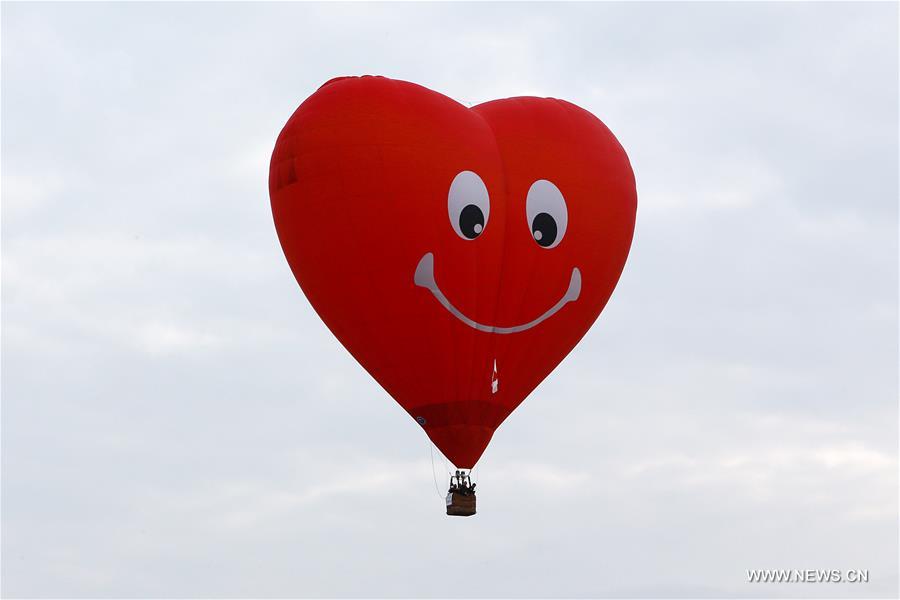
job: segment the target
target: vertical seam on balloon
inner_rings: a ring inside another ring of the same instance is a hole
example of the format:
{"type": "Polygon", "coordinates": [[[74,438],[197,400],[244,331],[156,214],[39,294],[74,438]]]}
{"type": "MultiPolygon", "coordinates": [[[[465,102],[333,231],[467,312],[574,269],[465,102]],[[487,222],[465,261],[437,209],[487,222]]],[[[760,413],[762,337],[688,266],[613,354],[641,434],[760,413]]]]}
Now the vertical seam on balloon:
{"type": "MultiPolygon", "coordinates": [[[[532,285],[535,275],[534,261],[536,255],[532,253],[527,253],[532,257],[528,266],[528,279],[527,283],[516,295],[519,301],[511,315],[513,322],[519,322],[522,309],[532,285]]],[[[507,343],[503,350],[502,358],[506,371],[516,373],[518,372],[517,366],[521,361],[514,363],[507,362],[507,352],[509,345],[507,343]]],[[[517,226],[518,218],[522,215],[514,215],[511,213],[507,215],[507,222],[513,222],[513,227],[517,226]]],[[[510,412],[524,400],[524,396],[518,400],[515,406],[506,406],[508,414],[510,412]]],[[[517,99],[513,101],[521,107],[522,101],[517,99]]],[[[520,358],[527,352],[527,348],[520,353],[520,358]]],[[[524,200],[522,206],[524,209],[524,200]]]]}
{"type": "MultiPolygon", "coordinates": [[[[479,117],[486,125],[490,131],[497,161],[499,162],[503,203],[503,227],[499,269],[496,285],[496,289],[493,309],[491,315],[491,322],[496,324],[503,281],[505,273],[506,257],[509,243],[508,230],[510,217],[509,208],[510,189],[506,163],[500,149],[496,131],[490,121],[476,110],[481,104],[468,109],[479,117]]],[[[489,345],[490,351],[487,359],[497,361],[497,343],[503,343],[506,347],[509,341],[502,339],[502,336],[493,335],[489,345]]],[[[481,407],[479,413],[479,421],[484,425],[485,409],[481,407]]],[[[493,402],[493,394],[487,398],[489,404],[499,404],[503,406],[502,402],[493,402]]],[[[502,367],[498,364],[498,371],[502,367]]],[[[495,424],[491,423],[492,429],[495,424]]]]}
{"type": "MultiPolygon", "coordinates": [[[[522,308],[525,303],[525,298],[529,296],[534,284],[536,268],[528,268],[529,273],[527,281],[520,295],[521,300],[518,304],[514,314],[518,323],[522,318],[522,308]]],[[[519,367],[523,362],[527,364],[535,349],[536,344],[532,344],[523,349],[519,355],[518,361],[510,366],[515,372],[519,367]]],[[[571,130],[571,115],[564,105],[562,108],[571,130]]],[[[533,387],[524,397],[520,398],[517,405],[510,408],[513,410],[535,389],[533,387]]],[[[533,254],[534,257],[529,265],[531,267],[539,254],[533,254]]],[[[526,218],[526,226],[531,227],[528,223],[526,218]]],[[[544,379],[538,382],[539,386],[544,379]]],[[[546,374],[548,377],[551,371],[546,374]]],[[[533,122],[532,118],[529,122],[533,122]]]]}
{"type": "MultiPolygon", "coordinates": [[[[455,324],[439,315],[435,322],[442,325],[442,330],[444,343],[435,345],[436,349],[442,347],[446,349],[442,352],[438,351],[434,355],[443,356],[446,363],[440,371],[441,381],[439,386],[442,396],[438,398],[430,398],[426,399],[426,404],[445,403],[452,407],[454,399],[458,405],[460,388],[455,375],[458,369],[459,358],[457,354],[454,333],[455,324]]],[[[437,255],[444,257],[448,256],[446,245],[448,238],[445,229],[448,223],[443,219],[435,219],[431,222],[434,244],[433,252],[437,255]]],[[[446,206],[447,199],[445,194],[434,199],[424,198],[426,202],[431,200],[446,206]]],[[[453,409],[451,408],[446,411],[449,419],[453,409]]],[[[421,149],[417,149],[417,156],[423,156],[421,149]]],[[[445,208],[437,214],[447,212],[445,208]]]]}
{"type": "MultiPolygon", "coordinates": [[[[401,106],[403,114],[412,114],[409,108],[409,102],[405,92],[405,86],[398,85],[396,80],[387,79],[390,83],[390,88],[395,102],[401,106]]],[[[415,379],[417,383],[417,395],[424,394],[430,389],[436,389],[433,381],[430,386],[426,382],[424,373],[416,372],[415,379]]],[[[419,397],[412,400],[417,404],[411,409],[416,410],[425,405],[435,403],[435,399],[430,397],[424,398],[419,397]]],[[[448,389],[448,381],[445,369],[440,372],[441,381],[438,389],[443,391],[448,389]]],[[[432,347],[429,351],[434,355],[441,354],[436,350],[439,346],[432,337],[428,342],[432,347]]],[[[433,239],[438,240],[437,223],[433,223],[434,231],[433,239]]],[[[428,202],[429,198],[421,198],[417,201],[428,202]]],[[[421,155],[420,149],[416,148],[416,157],[421,155]]],[[[429,438],[427,429],[423,426],[421,427],[429,438]]],[[[395,190],[391,189],[392,197],[397,197],[393,195],[395,190]]],[[[380,155],[383,165],[383,154],[380,155]]],[[[446,398],[440,398],[442,403],[446,398]]]]}

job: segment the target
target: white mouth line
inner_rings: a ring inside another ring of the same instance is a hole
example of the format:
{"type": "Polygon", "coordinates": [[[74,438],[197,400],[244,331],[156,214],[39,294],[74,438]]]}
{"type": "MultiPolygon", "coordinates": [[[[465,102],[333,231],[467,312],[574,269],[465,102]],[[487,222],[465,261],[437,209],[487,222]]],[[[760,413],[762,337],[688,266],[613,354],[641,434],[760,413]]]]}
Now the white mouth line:
{"type": "Polygon", "coordinates": [[[499,327],[482,324],[469,318],[454,306],[441,291],[434,278],[434,255],[428,251],[420,260],[415,270],[414,279],[414,285],[428,289],[445,309],[465,324],[477,330],[489,333],[506,334],[521,332],[534,327],[555,314],[566,304],[578,299],[581,289],[581,276],[578,268],[573,268],[568,288],[563,296],[553,307],[537,318],[527,323],[511,327],[499,327]]]}

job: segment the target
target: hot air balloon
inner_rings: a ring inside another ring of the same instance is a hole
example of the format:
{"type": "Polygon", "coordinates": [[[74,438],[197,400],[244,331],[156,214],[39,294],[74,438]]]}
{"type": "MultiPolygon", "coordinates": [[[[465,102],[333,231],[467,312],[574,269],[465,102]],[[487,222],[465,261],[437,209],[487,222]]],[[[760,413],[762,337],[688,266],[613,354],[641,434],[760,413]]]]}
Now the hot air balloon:
{"type": "Polygon", "coordinates": [[[610,130],[591,113],[571,103],[553,98],[517,97],[486,102],[470,108],[418,84],[381,77],[339,77],[325,83],[296,109],[277,138],[270,165],[269,188],[276,231],[292,272],[313,308],[360,365],[394,398],[458,470],[448,497],[448,514],[474,514],[474,491],[467,477],[502,422],[564,358],[590,328],[609,299],[623,269],[632,240],[637,205],[634,175],[625,151],[610,130]]]}

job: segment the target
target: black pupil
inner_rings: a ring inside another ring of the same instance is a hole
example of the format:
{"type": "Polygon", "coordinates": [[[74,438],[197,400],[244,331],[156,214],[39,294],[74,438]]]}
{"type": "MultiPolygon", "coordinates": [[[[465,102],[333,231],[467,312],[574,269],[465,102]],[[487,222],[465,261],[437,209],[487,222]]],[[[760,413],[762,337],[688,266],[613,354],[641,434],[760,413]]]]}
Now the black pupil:
{"type": "Polygon", "coordinates": [[[469,204],[464,207],[459,216],[459,224],[460,230],[465,237],[469,239],[474,239],[483,231],[484,225],[484,216],[482,211],[477,205],[469,204]]]}
{"type": "Polygon", "coordinates": [[[532,231],[535,239],[538,244],[543,247],[548,247],[552,245],[556,239],[557,235],[557,225],[552,216],[547,213],[540,213],[534,217],[532,225],[532,231]]]}

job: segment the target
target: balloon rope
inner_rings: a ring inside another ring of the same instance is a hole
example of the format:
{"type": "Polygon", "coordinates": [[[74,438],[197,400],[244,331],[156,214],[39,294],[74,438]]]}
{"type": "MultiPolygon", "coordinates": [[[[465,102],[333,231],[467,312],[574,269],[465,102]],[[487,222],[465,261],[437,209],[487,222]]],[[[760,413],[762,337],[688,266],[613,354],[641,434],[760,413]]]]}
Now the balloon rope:
{"type": "Polygon", "coordinates": [[[433,444],[426,434],[426,439],[429,445],[430,452],[431,456],[431,463],[433,479],[436,492],[439,498],[444,498],[444,495],[441,493],[437,483],[435,471],[433,451],[434,449],[433,444]]]}

